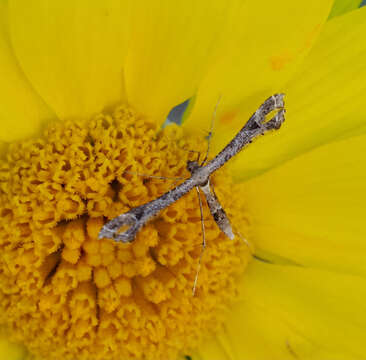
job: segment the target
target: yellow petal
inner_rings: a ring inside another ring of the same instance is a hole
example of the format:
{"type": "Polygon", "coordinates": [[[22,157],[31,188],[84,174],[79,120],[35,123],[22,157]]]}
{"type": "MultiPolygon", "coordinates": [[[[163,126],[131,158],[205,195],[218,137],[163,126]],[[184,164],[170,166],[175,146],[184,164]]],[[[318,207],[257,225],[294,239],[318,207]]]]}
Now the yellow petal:
{"type": "Polygon", "coordinates": [[[301,265],[360,275],[366,275],[366,262],[364,261],[366,249],[366,230],[364,223],[366,196],[366,170],[365,166],[366,136],[362,135],[325,145],[292,160],[287,163],[243,184],[247,195],[244,201],[253,217],[252,231],[251,235],[259,256],[270,259],[279,256],[301,265]]]}
{"type": "MultiPolygon", "coordinates": [[[[218,120],[215,125],[216,133],[220,133],[220,138],[223,138],[223,131],[235,131],[239,129],[243,122],[242,118],[235,118],[235,112],[239,106],[245,108],[248,114],[256,110],[256,106],[267,97],[280,90],[282,85],[295,71],[312,46],[328,16],[333,0],[319,1],[315,0],[307,1],[305,7],[302,2],[287,0],[278,1],[247,1],[237,13],[231,27],[226,33],[225,41],[219,49],[218,59],[210,69],[199,88],[194,109],[185,126],[196,129],[198,120],[202,128],[209,129],[211,115],[221,93],[222,96],[218,111],[218,120]]],[[[212,142],[215,149],[215,137],[212,142]]],[[[230,135],[226,133],[225,141],[230,135]]]]}
{"type": "Polygon", "coordinates": [[[60,119],[71,118],[88,118],[94,113],[99,112],[104,108],[122,100],[122,68],[125,51],[125,31],[127,11],[125,1],[109,0],[104,1],[38,0],[31,1],[9,0],[11,35],[15,51],[21,65],[34,87],[54,110],[60,119]]]}
{"type": "MultiPolygon", "coordinates": [[[[297,334],[291,328],[272,308],[265,308],[260,304],[256,304],[254,300],[250,301],[243,300],[233,308],[231,317],[229,317],[225,331],[219,336],[227,338],[235,352],[235,354],[232,359],[239,360],[243,359],[258,360],[293,360],[294,356],[291,352],[292,344],[296,344],[296,348],[300,345],[310,346],[311,344],[302,337],[297,334]]],[[[269,294],[264,295],[269,297],[269,294]]]]}
{"type": "Polygon", "coordinates": [[[330,14],[329,17],[330,18],[341,15],[347,12],[354,10],[358,8],[362,2],[362,0],[336,0],[334,4],[330,14]]]}
{"type": "Polygon", "coordinates": [[[324,360],[328,359],[341,360],[357,360],[366,358],[366,353],[363,339],[366,328],[366,306],[364,301],[366,294],[366,280],[360,277],[340,274],[309,268],[290,266],[270,265],[257,261],[253,261],[246,272],[242,284],[242,301],[234,307],[232,315],[227,324],[225,334],[230,341],[236,353],[236,359],[264,360],[271,359],[275,360],[300,359],[324,360]]]}
{"type": "Polygon", "coordinates": [[[43,124],[47,119],[52,118],[53,115],[33,89],[18,66],[17,61],[11,49],[8,33],[7,3],[1,0],[0,5],[0,76],[1,80],[0,93],[0,141],[11,141],[31,136],[39,132],[43,124]]]}
{"type": "Polygon", "coordinates": [[[26,358],[26,351],[24,347],[13,343],[8,341],[7,337],[3,329],[0,332],[0,359],[7,360],[22,360],[26,358]]]}
{"type": "Polygon", "coordinates": [[[192,360],[230,360],[234,359],[233,356],[223,345],[221,340],[222,340],[223,335],[219,334],[212,339],[206,341],[201,345],[196,354],[195,353],[191,355],[192,360]]]}
{"type": "Polygon", "coordinates": [[[300,154],[320,145],[359,131],[364,131],[366,126],[364,99],[366,87],[366,8],[361,8],[343,16],[337,17],[326,23],[323,33],[306,60],[297,76],[286,86],[286,122],[279,131],[267,135],[251,146],[239,157],[233,168],[235,176],[243,180],[280,164],[300,154]]]}
{"type": "Polygon", "coordinates": [[[125,76],[126,80],[126,89],[130,103],[144,113],[163,121],[172,107],[193,96],[207,66],[211,60],[213,49],[219,40],[220,33],[240,1],[234,0],[175,0],[161,0],[159,1],[135,1],[131,13],[130,25],[131,29],[125,76]]]}

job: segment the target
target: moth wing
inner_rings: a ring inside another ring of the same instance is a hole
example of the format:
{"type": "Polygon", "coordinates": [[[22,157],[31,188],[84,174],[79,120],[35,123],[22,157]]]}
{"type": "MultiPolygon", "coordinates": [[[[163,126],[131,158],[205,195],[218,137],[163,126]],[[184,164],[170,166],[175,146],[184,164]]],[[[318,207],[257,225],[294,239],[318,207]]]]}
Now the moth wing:
{"type": "Polygon", "coordinates": [[[209,209],[215,221],[220,229],[224,233],[232,240],[233,240],[235,236],[233,232],[232,227],[226,213],[222,207],[219,201],[209,180],[206,184],[200,187],[205,196],[209,209]]]}

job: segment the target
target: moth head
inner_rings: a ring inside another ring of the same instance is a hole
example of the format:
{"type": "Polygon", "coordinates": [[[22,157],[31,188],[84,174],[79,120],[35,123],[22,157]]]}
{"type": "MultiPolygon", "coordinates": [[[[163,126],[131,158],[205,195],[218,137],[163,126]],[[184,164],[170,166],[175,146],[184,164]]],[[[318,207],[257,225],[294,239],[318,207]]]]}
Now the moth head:
{"type": "Polygon", "coordinates": [[[197,161],[187,161],[187,169],[192,175],[200,166],[197,161]]]}

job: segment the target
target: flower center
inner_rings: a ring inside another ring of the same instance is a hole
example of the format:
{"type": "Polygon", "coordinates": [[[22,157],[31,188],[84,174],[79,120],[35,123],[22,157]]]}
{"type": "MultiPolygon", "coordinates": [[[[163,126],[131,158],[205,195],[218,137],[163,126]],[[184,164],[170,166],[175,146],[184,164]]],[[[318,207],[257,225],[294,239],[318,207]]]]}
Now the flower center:
{"type": "MultiPolygon", "coordinates": [[[[187,161],[197,158],[197,153],[187,150],[205,152],[206,144],[203,138],[185,138],[180,127],[172,125],[159,132],[146,120],[127,107],[118,107],[112,116],[100,115],[88,123],[58,123],[49,126],[42,138],[10,145],[6,158],[0,165],[0,322],[6,325],[13,338],[26,344],[32,353],[49,360],[133,359],[172,359],[199,345],[202,339],[218,329],[225,319],[225,315],[237,294],[236,284],[249,259],[249,251],[241,239],[229,240],[219,229],[210,214],[205,202],[203,208],[207,247],[203,255],[195,295],[192,291],[202,247],[201,214],[196,191],[192,191],[163,211],[143,228],[131,244],[119,243],[109,239],[98,240],[98,232],[107,220],[160,196],[183,180],[170,179],[190,177],[186,167],[187,161]]],[[[236,192],[230,178],[223,170],[211,178],[216,192],[233,224],[244,234],[249,223],[241,204],[235,203],[231,194],[236,192]]]]}

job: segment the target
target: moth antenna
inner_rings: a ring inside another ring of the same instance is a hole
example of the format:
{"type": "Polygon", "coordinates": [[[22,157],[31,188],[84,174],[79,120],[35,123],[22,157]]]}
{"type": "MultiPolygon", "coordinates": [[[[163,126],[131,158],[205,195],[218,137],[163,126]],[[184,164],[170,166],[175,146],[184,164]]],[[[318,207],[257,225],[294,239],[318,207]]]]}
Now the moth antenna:
{"type": "Polygon", "coordinates": [[[206,138],[207,138],[207,149],[205,157],[200,166],[203,166],[207,161],[209,155],[211,139],[213,132],[214,124],[216,117],[218,107],[222,97],[221,93],[215,106],[214,111],[212,117],[210,130],[206,138]]]}
{"type": "Polygon", "coordinates": [[[205,228],[203,214],[203,209],[201,196],[200,191],[198,185],[196,188],[198,196],[200,211],[201,219],[202,239],[202,246],[200,255],[198,263],[197,269],[193,286],[192,291],[192,296],[195,296],[195,293],[197,285],[199,273],[200,271],[203,254],[206,247],[205,228]]]}

